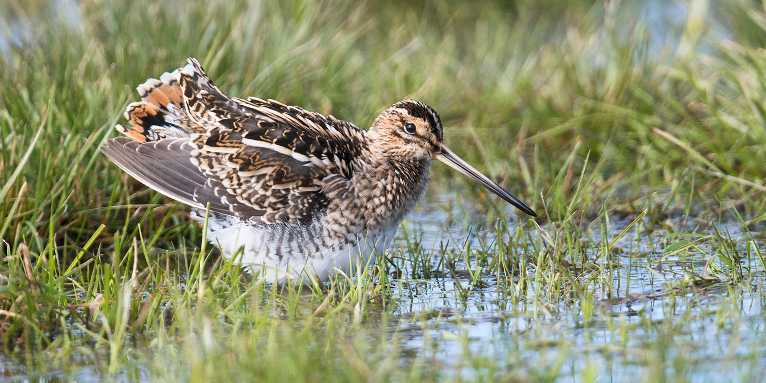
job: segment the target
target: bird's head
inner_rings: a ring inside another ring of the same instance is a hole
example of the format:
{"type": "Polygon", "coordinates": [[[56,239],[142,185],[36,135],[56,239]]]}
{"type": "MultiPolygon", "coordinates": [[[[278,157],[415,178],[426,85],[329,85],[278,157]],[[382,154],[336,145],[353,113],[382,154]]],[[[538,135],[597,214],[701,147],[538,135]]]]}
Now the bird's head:
{"type": "Polygon", "coordinates": [[[432,108],[421,102],[413,100],[404,100],[393,105],[382,112],[373,123],[368,133],[371,143],[370,147],[376,154],[388,157],[398,161],[414,161],[430,163],[433,159],[437,159],[477,182],[492,192],[529,215],[536,216],[535,212],[525,204],[453,153],[443,142],[443,129],[440,118],[432,108]]]}

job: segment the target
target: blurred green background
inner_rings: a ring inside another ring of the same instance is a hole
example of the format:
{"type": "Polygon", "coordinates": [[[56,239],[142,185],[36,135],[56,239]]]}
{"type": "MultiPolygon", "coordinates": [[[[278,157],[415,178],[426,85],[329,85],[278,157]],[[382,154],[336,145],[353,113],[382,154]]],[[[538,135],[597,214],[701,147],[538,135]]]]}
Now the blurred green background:
{"type": "MultiPolygon", "coordinates": [[[[747,197],[762,191],[766,151],[761,149],[765,138],[763,66],[764,8],[753,2],[679,1],[476,1],[362,2],[256,1],[165,2],[63,1],[7,1],[0,6],[2,36],[0,43],[0,138],[3,146],[0,178],[13,184],[2,197],[0,216],[6,217],[24,180],[34,189],[35,198],[47,198],[47,207],[26,204],[40,213],[56,210],[49,204],[67,194],[70,212],[94,208],[93,201],[119,173],[97,154],[96,146],[121,121],[125,103],[139,99],[133,88],[145,80],[184,65],[186,57],[198,57],[221,89],[232,95],[271,98],[345,119],[365,129],[382,109],[401,99],[415,98],[430,104],[443,116],[448,146],[540,210],[544,201],[553,220],[572,214],[568,200],[577,197],[576,207],[589,216],[598,215],[606,202],[625,213],[650,208],[657,215],[672,214],[672,204],[699,197],[703,208],[719,208],[722,201],[747,197]],[[43,132],[26,163],[19,163],[46,115],[43,132]],[[574,195],[581,173],[591,181],[581,195],[574,195]],[[20,167],[24,167],[19,177],[10,177],[20,167]]],[[[441,166],[435,166],[435,190],[457,176],[441,166]]],[[[764,204],[750,200],[742,207],[750,217],[764,213],[764,204]]],[[[482,192],[467,185],[475,195],[482,192]]]]}

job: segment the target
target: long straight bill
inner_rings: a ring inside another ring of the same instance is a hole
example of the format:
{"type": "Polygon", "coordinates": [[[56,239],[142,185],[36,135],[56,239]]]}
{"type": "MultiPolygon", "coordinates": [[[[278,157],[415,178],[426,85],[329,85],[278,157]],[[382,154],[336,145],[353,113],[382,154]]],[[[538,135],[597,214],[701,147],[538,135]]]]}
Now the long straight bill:
{"type": "Polygon", "coordinates": [[[532,216],[537,217],[537,214],[529,207],[514,196],[467,163],[456,155],[443,144],[441,147],[441,153],[437,154],[436,158],[451,167],[480,184],[489,190],[525,213],[532,216]]]}

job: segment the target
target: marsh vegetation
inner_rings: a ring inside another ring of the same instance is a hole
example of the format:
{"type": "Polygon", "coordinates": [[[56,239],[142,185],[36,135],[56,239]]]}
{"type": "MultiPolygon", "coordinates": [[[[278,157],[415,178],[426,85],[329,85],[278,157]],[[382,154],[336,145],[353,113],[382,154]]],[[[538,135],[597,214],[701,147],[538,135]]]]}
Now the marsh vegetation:
{"type": "Polygon", "coordinates": [[[38,1],[0,3],[0,362],[0,374],[5,380],[300,381],[760,381],[766,378],[766,197],[766,8],[749,1],[477,1],[214,1],[190,3],[179,1],[38,1]],[[393,247],[357,275],[342,275],[322,286],[266,285],[223,258],[202,239],[202,229],[190,221],[187,208],[142,186],[111,164],[96,148],[115,131],[127,103],[138,99],[134,86],[183,65],[189,56],[197,57],[226,94],[276,99],[368,127],[382,109],[404,98],[420,99],[441,113],[447,146],[533,207],[541,216],[533,221],[439,163],[433,165],[430,192],[399,230],[393,247]]]}

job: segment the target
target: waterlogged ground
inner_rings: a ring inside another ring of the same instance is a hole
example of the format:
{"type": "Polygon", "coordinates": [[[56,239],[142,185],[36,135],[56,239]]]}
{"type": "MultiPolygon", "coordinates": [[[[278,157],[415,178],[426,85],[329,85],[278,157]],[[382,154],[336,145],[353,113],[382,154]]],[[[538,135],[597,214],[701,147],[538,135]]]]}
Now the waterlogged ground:
{"type": "MultiPolygon", "coordinates": [[[[383,304],[377,297],[365,301],[347,321],[356,323],[343,336],[350,342],[368,342],[370,370],[376,371],[375,361],[394,350],[396,363],[405,371],[424,371],[424,380],[513,381],[761,381],[766,378],[766,297],[764,293],[763,224],[744,225],[734,218],[718,221],[677,217],[653,223],[645,216],[609,217],[571,225],[561,223],[538,226],[529,221],[520,224],[513,210],[502,212],[511,219],[509,226],[487,221],[487,215],[458,202],[453,195],[447,201],[427,199],[405,223],[389,253],[388,270],[390,289],[383,304]]],[[[56,346],[38,354],[0,354],[0,375],[14,381],[65,379],[78,381],[123,380],[194,380],[195,366],[218,365],[228,374],[236,368],[249,369],[269,364],[267,348],[280,347],[280,340],[257,334],[254,347],[241,345],[236,339],[258,330],[264,314],[281,322],[286,311],[270,304],[267,314],[238,311],[232,316],[220,316],[220,307],[206,314],[223,325],[242,318],[244,325],[217,328],[209,319],[160,330],[166,335],[128,332],[122,342],[113,343],[114,335],[89,334],[96,329],[73,317],[67,330],[69,337],[85,339],[70,350],[59,332],[47,333],[56,346]],[[240,358],[245,352],[255,367],[207,355],[205,343],[218,340],[240,358]],[[113,373],[107,367],[115,354],[121,362],[113,373]]],[[[157,318],[187,323],[173,294],[170,298],[160,295],[166,314],[152,314],[157,318]]],[[[302,340],[312,347],[321,347],[326,328],[310,319],[311,336],[302,340]]],[[[298,317],[310,316],[320,304],[309,294],[300,299],[306,303],[298,317]]],[[[288,341],[301,341],[302,318],[292,328],[288,341]]],[[[80,309],[81,314],[103,324],[105,318],[80,309]]],[[[193,296],[199,293],[187,283],[178,284],[193,296]]],[[[286,296],[275,301],[290,306],[293,299],[286,296]]],[[[405,380],[421,380],[411,375],[405,380]]]]}
{"type": "MultiPolygon", "coordinates": [[[[594,378],[598,381],[654,381],[676,379],[698,381],[759,381],[766,378],[766,323],[763,264],[754,247],[764,250],[763,236],[758,232],[744,232],[739,222],[718,223],[711,227],[691,226],[681,218],[668,220],[665,227],[650,231],[641,225],[635,225],[613,244],[609,257],[602,257],[603,224],[594,223],[583,228],[584,256],[592,260],[570,268],[593,300],[574,300],[566,282],[542,280],[531,259],[524,274],[507,280],[485,272],[467,293],[473,279],[468,270],[476,270],[482,248],[497,242],[494,228],[466,231],[463,225],[443,226],[448,217],[443,212],[428,210],[410,218],[407,227],[433,255],[429,260],[434,269],[441,267],[440,242],[469,244],[472,249],[469,267],[460,256],[453,268],[465,271],[424,280],[397,279],[395,283],[396,321],[390,324],[390,331],[404,338],[405,359],[408,355],[429,355],[435,363],[466,378],[484,377],[481,365],[465,365],[466,353],[473,360],[485,358],[506,368],[509,374],[499,377],[534,380],[558,377],[557,381],[579,381],[594,378]],[[563,290],[559,295],[539,291],[547,286],[563,290]],[[732,273],[727,263],[732,261],[737,271],[732,273]],[[716,230],[730,243],[722,244],[716,230]]],[[[611,242],[632,221],[615,219],[604,237],[611,242]]],[[[398,245],[407,246],[403,238],[398,245]]],[[[536,230],[552,230],[548,226],[536,230]]]]}

